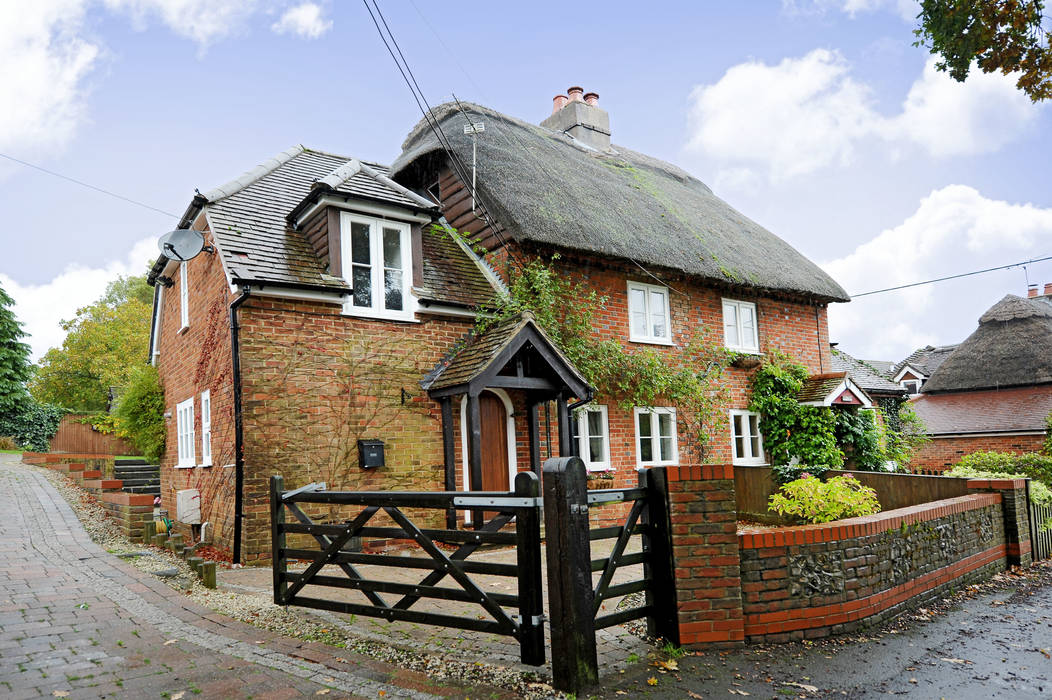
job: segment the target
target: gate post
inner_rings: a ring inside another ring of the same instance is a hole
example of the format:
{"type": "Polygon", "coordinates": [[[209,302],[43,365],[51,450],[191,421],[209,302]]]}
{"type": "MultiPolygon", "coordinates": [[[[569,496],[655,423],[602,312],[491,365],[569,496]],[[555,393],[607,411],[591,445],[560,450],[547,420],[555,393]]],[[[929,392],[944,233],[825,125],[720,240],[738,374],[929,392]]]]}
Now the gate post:
{"type": "MultiPolygon", "coordinates": [[[[545,662],[545,650],[543,628],[543,604],[540,519],[540,505],[535,505],[517,510],[516,517],[518,584],[520,627],[520,658],[523,663],[538,666],[545,662]]],[[[520,472],[515,476],[515,496],[537,500],[540,490],[539,478],[532,472],[520,472]]]]}
{"type": "Polygon", "coordinates": [[[644,562],[644,576],[652,583],[646,590],[646,603],[653,611],[647,618],[647,634],[654,638],[664,639],[676,646],[680,646],[680,642],[675,575],[675,564],[672,545],[672,530],[669,503],[667,472],[665,466],[639,470],[639,485],[646,489],[646,528],[642,535],[643,551],[649,554],[644,562]]]}
{"type": "Polygon", "coordinates": [[[580,457],[560,457],[547,460],[543,466],[543,483],[548,573],[549,625],[551,631],[553,686],[559,690],[576,693],[598,682],[598,664],[595,637],[587,492],[586,468],[580,457]]]}
{"type": "Polygon", "coordinates": [[[285,521],[284,504],[281,498],[284,488],[283,477],[279,475],[272,475],[270,479],[270,500],[272,543],[272,563],[274,604],[283,606],[287,604],[286,598],[287,584],[287,560],[283,552],[286,546],[286,536],[282,527],[285,521]]]}

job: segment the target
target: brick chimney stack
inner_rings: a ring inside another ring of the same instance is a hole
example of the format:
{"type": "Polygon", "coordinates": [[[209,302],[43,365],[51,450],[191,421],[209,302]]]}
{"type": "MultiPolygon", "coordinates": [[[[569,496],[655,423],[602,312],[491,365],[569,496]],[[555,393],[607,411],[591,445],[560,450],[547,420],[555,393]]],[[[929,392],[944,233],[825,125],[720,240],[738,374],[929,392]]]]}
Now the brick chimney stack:
{"type": "Polygon", "coordinates": [[[598,93],[592,92],[585,93],[583,87],[573,86],[567,89],[567,95],[557,95],[553,100],[553,110],[551,115],[541,122],[541,126],[569,136],[579,143],[599,151],[607,151],[611,144],[609,114],[598,106],[598,93]]]}
{"type": "Polygon", "coordinates": [[[1033,298],[1038,296],[1038,285],[1036,283],[1028,285],[1027,293],[1028,298],[1033,298]]]}

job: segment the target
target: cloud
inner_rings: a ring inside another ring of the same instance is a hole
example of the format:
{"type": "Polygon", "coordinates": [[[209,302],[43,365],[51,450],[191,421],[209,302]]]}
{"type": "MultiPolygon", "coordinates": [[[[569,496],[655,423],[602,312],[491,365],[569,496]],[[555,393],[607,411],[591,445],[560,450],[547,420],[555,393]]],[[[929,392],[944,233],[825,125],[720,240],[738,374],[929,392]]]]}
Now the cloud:
{"type": "MultiPolygon", "coordinates": [[[[992,152],[1010,141],[1035,119],[1038,110],[1014,85],[1013,77],[976,72],[962,85],[935,69],[935,58],[929,60],[908,92],[898,113],[888,116],[877,111],[872,88],[853,77],[850,65],[839,52],[818,48],[799,58],[787,58],[774,65],[751,61],[731,67],[717,83],[695,87],[690,96],[687,150],[713,159],[721,169],[758,170],[775,181],[851,164],[861,149],[877,145],[892,154],[918,151],[937,158],[992,152]]],[[[733,179],[742,180],[740,171],[733,179]]]]}
{"type": "Polygon", "coordinates": [[[920,5],[918,0],[782,0],[783,13],[794,15],[800,15],[823,14],[830,10],[841,11],[854,18],[863,13],[890,10],[906,21],[913,21],[920,12],[920,5]]]}
{"type": "Polygon", "coordinates": [[[204,46],[242,30],[245,22],[257,10],[258,0],[104,0],[108,9],[125,12],[131,16],[139,29],[145,29],[149,18],[156,16],[177,35],[190,39],[204,46]]]}
{"type": "MultiPolygon", "coordinates": [[[[931,192],[905,221],[857,247],[851,254],[821,266],[854,294],[1006,264],[1049,254],[1048,241],[1052,239],[1052,209],[986,198],[971,186],[951,185],[931,192]]],[[[962,341],[974,328],[979,315],[1007,293],[1025,295],[1025,278],[1018,269],[1007,272],[988,274],[865,297],[830,307],[830,336],[851,353],[873,359],[898,360],[917,347],[927,344],[948,344],[962,341]]],[[[1046,270],[1052,282],[1052,265],[1046,263],[1031,270],[1031,282],[1046,270]]]]}
{"type": "Polygon", "coordinates": [[[332,20],[323,19],[322,9],[318,4],[311,2],[306,2],[287,9],[278,21],[273,24],[271,28],[277,34],[293,34],[302,38],[315,39],[321,36],[332,28],[333,24],[332,20]]]}
{"type": "Polygon", "coordinates": [[[0,151],[21,154],[58,150],[72,139],[84,114],[84,79],[96,64],[100,54],[99,46],[81,36],[85,8],[83,0],[35,0],[31,2],[14,2],[0,3],[0,101],[0,151]]]}
{"type": "Polygon", "coordinates": [[[147,263],[157,257],[156,238],[148,238],[137,242],[123,260],[116,260],[102,268],[91,268],[73,264],[47,283],[35,285],[22,285],[9,275],[0,273],[0,285],[15,301],[13,311],[29,336],[26,340],[32,347],[32,356],[35,362],[50,348],[60,346],[66,334],[59,323],[73,317],[77,309],[92,303],[102,295],[107,284],[121,275],[142,275],[147,263]]]}

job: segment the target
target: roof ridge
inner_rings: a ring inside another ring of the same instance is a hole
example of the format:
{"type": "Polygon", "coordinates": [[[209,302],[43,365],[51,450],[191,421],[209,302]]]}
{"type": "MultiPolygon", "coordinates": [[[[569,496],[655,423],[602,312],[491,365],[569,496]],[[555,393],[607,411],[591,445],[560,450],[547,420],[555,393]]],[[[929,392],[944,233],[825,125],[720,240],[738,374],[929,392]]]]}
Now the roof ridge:
{"type": "Polygon", "coordinates": [[[248,170],[238,177],[210,190],[202,195],[209,202],[215,202],[230,196],[244,189],[307,150],[303,145],[297,145],[286,150],[248,170]]]}

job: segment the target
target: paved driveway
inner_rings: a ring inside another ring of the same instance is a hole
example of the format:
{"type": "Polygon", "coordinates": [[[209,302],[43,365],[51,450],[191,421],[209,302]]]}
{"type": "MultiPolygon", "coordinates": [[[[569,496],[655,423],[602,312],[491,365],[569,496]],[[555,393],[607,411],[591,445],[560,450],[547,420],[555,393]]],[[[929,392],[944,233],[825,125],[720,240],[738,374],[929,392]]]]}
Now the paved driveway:
{"type": "Polygon", "coordinates": [[[303,696],[428,698],[482,693],[489,695],[492,689],[435,687],[423,676],[319,644],[280,637],[220,616],[184,598],[163,583],[108,554],[91,541],[70,508],[42,474],[19,464],[17,456],[0,455],[0,697],[10,700],[35,697],[210,698],[287,698],[303,696]]]}

